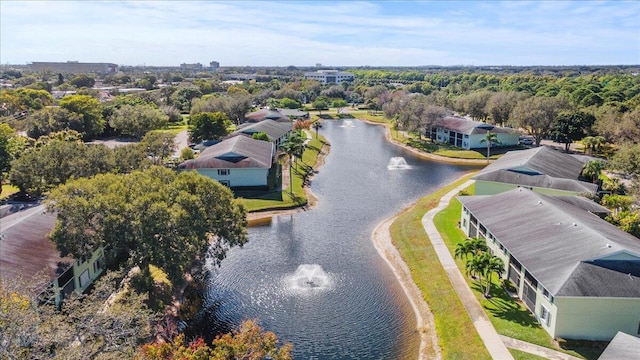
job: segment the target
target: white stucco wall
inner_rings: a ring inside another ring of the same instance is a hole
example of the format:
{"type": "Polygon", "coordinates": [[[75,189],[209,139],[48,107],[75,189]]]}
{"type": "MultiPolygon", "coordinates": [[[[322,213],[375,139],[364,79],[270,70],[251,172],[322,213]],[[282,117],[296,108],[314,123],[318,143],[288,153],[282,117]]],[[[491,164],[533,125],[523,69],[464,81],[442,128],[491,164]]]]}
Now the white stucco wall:
{"type": "MultiPolygon", "coordinates": [[[[518,187],[518,185],[514,184],[496,182],[481,180],[475,180],[475,195],[493,195],[501,193],[518,187]]],[[[536,192],[551,196],[573,196],[582,194],[581,192],[577,192],[546,188],[534,187],[522,186],[527,188],[536,192]]]]}
{"type": "Polygon", "coordinates": [[[218,169],[196,169],[200,174],[222,182],[227,180],[230,187],[255,186],[267,186],[267,182],[269,169],[263,168],[234,168],[229,170],[229,175],[218,175],[218,169]]]}
{"type": "MultiPolygon", "coordinates": [[[[500,146],[516,146],[519,142],[519,134],[515,133],[497,133],[497,138],[502,144],[492,144],[492,148],[500,146]]],[[[472,134],[469,138],[469,144],[470,148],[486,148],[487,146],[486,142],[481,142],[481,140],[485,138],[486,134],[472,134]]]]}
{"type": "Polygon", "coordinates": [[[575,297],[557,297],[554,302],[558,309],[555,326],[555,337],[570,339],[601,340],[608,341],[612,339],[618,331],[620,331],[637,336],[640,324],[640,298],[597,298],[575,297]]]}

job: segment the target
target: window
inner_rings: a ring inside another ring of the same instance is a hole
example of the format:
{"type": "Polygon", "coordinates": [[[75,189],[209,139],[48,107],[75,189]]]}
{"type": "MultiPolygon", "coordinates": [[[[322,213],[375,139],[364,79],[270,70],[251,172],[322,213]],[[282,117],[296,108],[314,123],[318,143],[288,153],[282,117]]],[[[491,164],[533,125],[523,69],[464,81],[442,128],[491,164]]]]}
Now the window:
{"type": "Polygon", "coordinates": [[[463,228],[466,228],[467,227],[467,223],[466,219],[463,219],[462,225],[463,223],[463,228]]]}
{"type": "Polygon", "coordinates": [[[102,258],[98,258],[93,264],[93,272],[96,273],[102,270],[102,264],[103,260],[102,258]]]}
{"type": "Polygon", "coordinates": [[[469,135],[466,135],[465,133],[464,137],[465,139],[469,138],[469,135]]]}
{"type": "Polygon", "coordinates": [[[550,322],[550,317],[551,317],[549,312],[542,304],[540,307],[540,315],[539,315],[541,322],[548,326],[550,322]]]}
{"type": "Polygon", "coordinates": [[[553,297],[550,293],[546,288],[542,287],[542,293],[543,297],[547,299],[552,303],[553,303],[553,297]]]}
{"type": "Polygon", "coordinates": [[[230,170],[228,169],[219,169],[217,171],[219,176],[220,175],[228,175],[230,174],[230,170]]]}
{"type": "Polygon", "coordinates": [[[86,286],[88,285],[90,281],[89,274],[89,270],[85,270],[80,276],[79,280],[79,284],[81,288],[86,286]]]}

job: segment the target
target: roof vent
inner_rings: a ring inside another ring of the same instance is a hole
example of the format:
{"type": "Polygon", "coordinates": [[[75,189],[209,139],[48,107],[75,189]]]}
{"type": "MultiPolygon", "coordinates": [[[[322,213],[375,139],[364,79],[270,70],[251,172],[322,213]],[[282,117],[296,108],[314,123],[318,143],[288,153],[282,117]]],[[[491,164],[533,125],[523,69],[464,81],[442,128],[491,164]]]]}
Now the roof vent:
{"type": "Polygon", "coordinates": [[[578,224],[574,222],[572,225],[575,227],[576,226],[578,226],[578,224]]]}
{"type": "Polygon", "coordinates": [[[542,201],[540,200],[539,199],[538,204],[542,205],[542,201]]]}
{"type": "Polygon", "coordinates": [[[612,247],[611,244],[607,243],[605,246],[607,247],[605,248],[611,248],[612,247]]]}

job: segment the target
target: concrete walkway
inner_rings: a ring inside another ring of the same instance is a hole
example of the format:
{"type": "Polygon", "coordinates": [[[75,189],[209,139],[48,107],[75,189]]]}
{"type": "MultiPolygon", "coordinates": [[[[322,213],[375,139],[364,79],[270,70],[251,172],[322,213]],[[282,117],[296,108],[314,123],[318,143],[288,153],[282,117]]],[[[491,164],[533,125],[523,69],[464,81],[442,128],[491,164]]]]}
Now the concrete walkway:
{"type": "Polygon", "coordinates": [[[423,216],[422,221],[423,226],[430,240],[441,263],[460,299],[469,314],[474,325],[477,331],[493,359],[506,360],[513,360],[513,357],[492,325],[474,294],[468,286],[464,277],[458,268],[452,256],[434,224],[433,221],[434,216],[448,206],[451,199],[455,196],[463,189],[471,185],[474,182],[470,180],[459,186],[442,197],[438,206],[428,212],[423,216]]]}
{"type": "Polygon", "coordinates": [[[500,335],[501,339],[507,347],[512,348],[529,353],[553,360],[582,360],[582,359],[548,348],[534,344],[512,338],[505,336],[500,335]]]}
{"type": "Polygon", "coordinates": [[[504,336],[498,334],[488,318],[481,305],[467,284],[463,274],[457,266],[454,259],[433,222],[434,216],[448,206],[453,197],[472,184],[474,180],[470,180],[450,191],[441,198],[438,206],[426,213],[422,219],[422,224],[430,240],[441,263],[460,299],[470,316],[477,331],[493,359],[503,360],[514,359],[507,347],[544,357],[548,359],[569,360],[579,360],[579,358],[551,349],[504,336]]]}

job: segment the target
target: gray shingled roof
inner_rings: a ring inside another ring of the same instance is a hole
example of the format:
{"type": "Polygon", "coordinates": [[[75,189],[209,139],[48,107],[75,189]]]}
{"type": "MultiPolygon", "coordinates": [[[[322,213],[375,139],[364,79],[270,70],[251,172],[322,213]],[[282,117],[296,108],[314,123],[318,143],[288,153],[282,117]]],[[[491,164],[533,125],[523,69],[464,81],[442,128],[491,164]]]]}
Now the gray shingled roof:
{"type": "Polygon", "coordinates": [[[618,332],[597,360],[635,360],[640,359],[640,338],[622,332],[618,332]]]}
{"type": "Polygon", "coordinates": [[[539,147],[524,150],[510,151],[494,162],[482,170],[478,175],[486,174],[498,170],[507,170],[533,174],[543,174],[554,178],[577,179],[580,175],[584,166],[582,161],[568,154],[563,153],[546,146],[539,147]]]}
{"type": "Polygon", "coordinates": [[[248,125],[241,128],[232,133],[229,137],[234,137],[239,135],[243,135],[251,137],[253,134],[263,132],[261,133],[266,133],[270,140],[273,141],[278,139],[287,133],[293,130],[293,124],[289,122],[279,122],[272,120],[263,120],[263,121],[253,124],[248,125]]]}
{"type": "Polygon", "coordinates": [[[571,277],[563,284],[562,288],[558,291],[557,296],[575,296],[598,297],[629,297],[640,298],[640,263],[636,261],[610,260],[593,260],[595,261],[580,262],[573,272],[571,277]]]}
{"type": "Polygon", "coordinates": [[[596,194],[599,185],[573,179],[559,178],[544,174],[533,175],[506,169],[498,169],[490,172],[481,172],[472,179],[487,181],[534,187],[554,189],[579,193],[587,193],[596,194]]]}
{"type": "Polygon", "coordinates": [[[291,122],[291,119],[285,115],[279,112],[268,109],[262,109],[246,114],[245,117],[248,121],[253,122],[259,122],[265,120],[274,120],[280,122],[291,122]]]}
{"type": "Polygon", "coordinates": [[[273,143],[264,141],[252,139],[244,136],[236,136],[211,146],[204,150],[197,159],[188,160],[180,164],[177,168],[184,169],[200,169],[209,168],[218,169],[241,168],[271,168],[272,160],[273,143]]]}
{"type": "MultiPolygon", "coordinates": [[[[576,272],[581,263],[598,259],[622,252],[626,252],[640,257],[640,240],[590,213],[559,197],[546,196],[521,187],[495,195],[457,197],[463,204],[508,250],[525,268],[553,294],[557,295],[563,287],[574,276],[581,276],[580,272],[576,272]]],[[[602,287],[604,293],[608,293],[607,286],[614,286],[608,283],[595,283],[591,286],[602,287]]],[[[570,295],[564,291],[562,295],[570,295]]]]}
{"type": "Polygon", "coordinates": [[[492,125],[455,116],[448,116],[436,122],[436,126],[457,132],[469,135],[474,134],[485,134],[488,130],[494,133],[515,133],[515,130],[511,128],[505,128],[492,125]]]}

